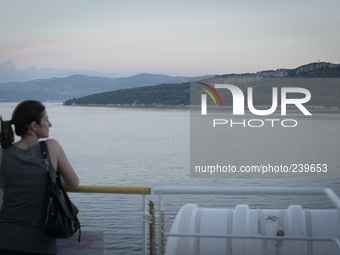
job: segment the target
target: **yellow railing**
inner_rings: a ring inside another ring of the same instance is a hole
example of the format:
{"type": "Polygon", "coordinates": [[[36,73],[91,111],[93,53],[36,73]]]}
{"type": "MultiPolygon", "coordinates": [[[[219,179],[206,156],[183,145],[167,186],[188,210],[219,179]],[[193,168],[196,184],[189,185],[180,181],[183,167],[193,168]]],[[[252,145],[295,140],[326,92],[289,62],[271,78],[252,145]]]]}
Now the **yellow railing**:
{"type": "Polygon", "coordinates": [[[122,186],[118,187],[112,186],[80,186],[78,190],[73,191],[69,191],[67,192],[86,193],[104,193],[123,194],[142,194],[147,195],[151,194],[151,188],[149,187],[126,187],[122,186]]]}

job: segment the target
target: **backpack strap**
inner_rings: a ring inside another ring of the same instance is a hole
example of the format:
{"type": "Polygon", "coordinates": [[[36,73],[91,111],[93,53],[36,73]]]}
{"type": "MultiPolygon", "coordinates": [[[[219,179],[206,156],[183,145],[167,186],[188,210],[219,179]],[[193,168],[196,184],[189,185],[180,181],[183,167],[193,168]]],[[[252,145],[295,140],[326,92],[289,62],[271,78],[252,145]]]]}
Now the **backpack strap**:
{"type": "Polygon", "coordinates": [[[43,160],[47,171],[49,172],[49,166],[47,154],[47,146],[45,141],[40,141],[39,144],[43,160]]]}

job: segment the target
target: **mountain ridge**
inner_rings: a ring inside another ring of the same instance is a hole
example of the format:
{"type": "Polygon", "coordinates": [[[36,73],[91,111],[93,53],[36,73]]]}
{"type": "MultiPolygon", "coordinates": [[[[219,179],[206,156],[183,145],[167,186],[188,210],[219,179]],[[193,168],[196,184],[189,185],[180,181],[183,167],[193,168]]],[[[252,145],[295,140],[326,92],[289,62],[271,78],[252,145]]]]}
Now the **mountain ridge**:
{"type": "Polygon", "coordinates": [[[43,68],[39,69],[34,66],[23,70],[19,70],[13,62],[9,60],[2,63],[0,63],[0,83],[15,82],[23,82],[32,80],[45,79],[56,77],[61,78],[73,75],[74,74],[81,74],[91,76],[98,76],[103,77],[114,78],[126,76],[131,76],[132,74],[121,73],[103,72],[94,71],[78,70],[59,69],[43,68]]]}
{"type": "Polygon", "coordinates": [[[302,65],[296,68],[290,69],[285,69],[283,68],[275,70],[267,70],[259,71],[255,73],[245,73],[237,74],[233,73],[231,74],[217,75],[214,77],[218,78],[241,77],[239,76],[247,77],[270,78],[290,78],[307,77],[312,78],[310,77],[315,77],[322,78],[320,77],[335,78],[340,78],[340,64],[335,64],[328,62],[314,62],[304,65],[302,65]],[[318,72],[315,71],[318,70],[318,72]]]}
{"type": "MultiPolygon", "coordinates": [[[[254,85],[260,92],[254,101],[257,104],[270,104],[271,96],[271,91],[267,88],[273,85],[268,82],[270,77],[276,79],[277,83],[275,86],[289,86],[286,80],[293,79],[300,85],[307,86],[315,96],[311,102],[314,105],[318,105],[324,107],[335,107],[340,108],[340,103],[338,99],[340,96],[340,86],[338,79],[334,79],[331,83],[326,86],[320,87],[319,82],[311,82],[310,79],[319,78],[340,78],[340,65],[336,64],[321,62],[323,63],[312,63],[293,69],[283,69],[262,71],[256,73],[217,75],[200,81],[210,84],[227,83],[231,83],[239,86],[242,90],[246,90],[245,85],[254,85]],[[295,80],[300,78],[310,78],[297,80],[295,80]],[[301,83],[302,81],[307,83],[301,83]]],[[[186,106],[190,105],[190,96],[196,97],[200,96],[198,89],[190,95],[190,83],[186,82],[179,84],[165,84],[129,89],[124,89],[91,95],[80,98],[74,98],[65,102],[64,105],[100,105],[123,106],[186,106]]],[[[231,104],[231,98],[226,104],[231,104]]]]}
{"type": "MultiPolygon", "coordinates": [[[[336,78],[340,78],[340,64],[335,64],[327,62],[316,62],[304,65],[292,69],[282,69],[261,71],[254,73],[230,74],[211,76],[190,77],[182,76],[171,76],[160,74],[141,73],[127,77],[113,78],[76,74],[61,78],[56,77],[45,79],[39,79],[23,82],[9,82],[0,84],[0,101],[21,101],[27,99],[34,99],[42,101],[53,100],[63,101],[72,99],[74,104],[78,104],[75,99],[94,95],[100,93],[108,93],[112,96],[114,91],[134,88],[151,86],[149,94],[153,94],[153,88],[159,92],[166,93],[173,90],[170,86],[165,89],[158,90],[158,88],[151,87],[158,85],[185,84],[192,80],[199,79],[210,84],[227,83],[231,83],[242,87],[242,84],[246,84],[252,81],[260,81],[267,78],[301,78],[305,77],[314,78],[319,77],[336,78]]],[[[137,99],[138,104],[145,105],[146,103],[154,105],[146,99],[135,98],[133,102],[122,102],[128,104],[134,103],[137,99]]],[[[186,94],[186,97],[180,96],[184,101],[179,104],[187,104],[189,96],[189,92],[185,89],[181,92],[186,94]]],[[[158,98],[162,98],[167,102],[173,101],[178,102],[173,95],[172,99],[160,94],[158,98]]],[[[120,99],[119,103],[113,102],[110,104],[122,104],[120,99]]],[[[91,102],[97,104],[101,104],[101,102],[91,102]]],[[[120,95],[125,91],[119,91],[120,95]]],[[[101,99],[105,96],[101,94],[101,99]]],[[[174,86],[178,90],[178,86],[174,86]]],[[[133,90],[136,94],[136,90],[133,90]]],[[[129,91],[124,92],[129,93],[129,91]]]]}
{"type": "Polygon", "coordinates": [[[156,74],[143,73],[127,77],[117,78],[113,78],[93,76],[89,76],[80,74],[76,74],[62,78],[55,77],[46,79],[39,79],[22,82],[8,82],[0,84],[0,101],[21,101],[27,99],[34,99],[42,101],[51,100],[60,100],[64,101],[71,98],[78,97],[120,89],[154,85],[165,83],[179,83],[189,81],[193,77],[160,75],[156,74]]]}

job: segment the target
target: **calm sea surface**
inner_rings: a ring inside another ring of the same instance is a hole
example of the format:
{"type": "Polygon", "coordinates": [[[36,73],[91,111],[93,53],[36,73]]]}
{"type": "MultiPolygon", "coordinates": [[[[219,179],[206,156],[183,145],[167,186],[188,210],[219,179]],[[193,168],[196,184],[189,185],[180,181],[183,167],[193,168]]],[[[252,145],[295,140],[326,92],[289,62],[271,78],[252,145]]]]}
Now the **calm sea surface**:
{"type": "MultiPolygon", "coordinates": [[[[58,140],[63,147],[70,161],[80,178],[81,185],[118,186],[147,186],[151,187],[163,185],[243,186],[311,186],[330,187],[340,196],[340,179],[329,179],[260,179],[248,178],[194,179],[190,178],[190,110],[178,109],[121,108],[63,106],[59,103],[46,103],[48,114],[53,126],[50,130],[50,137],[58,140]]],[[[80,209],[80,219],[84,230],[105,231],[105,254],[141,254],[141,239],[130,237],[115,237],[108,233],[125,231],[132,232],[141,231],[142,222],[141,210],[142,204],[140,195],[80,194],[71,193],[70,195],[80,209]]],[[[328,208],[333,206],[323,197],[294,197],[288,196],[278,198],[274,196],[258,197],[251,196],[247,197],[241,196],[226,197],[222,196],[167,196],[164,203],[166,227],[169,230],[176,213],[185,203],[195,203],[203,207],[233,207],[237,204],[247,204],[252,208],[286,208],[291,204],[300,204],[305,207],[312,208],[328,208]]],[[[317,114],[318,118],[322,118],[324,128],[319,130],[326,133],[324,143],[337,141],[338,149],[333,149],[327,160],[333,165],[339,165],[340,132],[336,131],[340,125],[340,116],[339,112],[317,114]],[[330,138],[326,132],[333,132],[330,138]]],[[[317,152],[313,144],[320,144],[320,137],[316,135],[310,135],[311,139],[305,149],[304,154],[314,159],[317,152]]],[[[0,103],[0,115],[9,120],[16,103],[0,103]]],[[[148,198],[157,204],[157,197],[151,194],[148,198]]]]}

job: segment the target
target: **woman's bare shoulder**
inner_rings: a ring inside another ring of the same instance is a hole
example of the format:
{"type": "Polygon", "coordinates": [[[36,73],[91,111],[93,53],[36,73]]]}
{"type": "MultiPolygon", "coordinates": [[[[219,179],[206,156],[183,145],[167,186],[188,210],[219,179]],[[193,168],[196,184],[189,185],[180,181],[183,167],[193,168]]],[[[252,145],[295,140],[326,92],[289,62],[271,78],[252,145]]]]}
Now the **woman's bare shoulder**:
{"type": "Polygon", "coordinates": [[[60,146],[59,142],[55,139],[47,139],[46,141],[48,145],[55,146],[60,146]]]}
{"type": "Polygon", "coordinates": [[[62,148],[58,141],[54,139],[47,139],[46,142],[48,146],[50,152],[56,152],[62,150],[62,148]]]}

